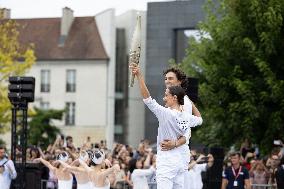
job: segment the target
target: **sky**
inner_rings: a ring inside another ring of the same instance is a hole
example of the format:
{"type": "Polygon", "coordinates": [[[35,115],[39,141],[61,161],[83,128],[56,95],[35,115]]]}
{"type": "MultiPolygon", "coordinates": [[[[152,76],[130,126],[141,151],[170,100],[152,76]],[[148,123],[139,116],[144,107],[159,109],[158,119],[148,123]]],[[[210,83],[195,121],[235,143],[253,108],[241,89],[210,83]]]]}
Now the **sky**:
{"type": "Polygon", "coordinates": [[[71,8],[74,12],[74,16],[78,17],[79,16],[92,16],[105,10],[111,8],[115,8],[117,15],[121,14],[128,10],[134,9],[139,10],[147,10],[147,2],[170,1],[173,0],[0,0],[0,8],[6,8],[11,9],[11,18],[36,18],[57,17],[61,17],[62,13],[62,8],[67,7],[71,8]]]}

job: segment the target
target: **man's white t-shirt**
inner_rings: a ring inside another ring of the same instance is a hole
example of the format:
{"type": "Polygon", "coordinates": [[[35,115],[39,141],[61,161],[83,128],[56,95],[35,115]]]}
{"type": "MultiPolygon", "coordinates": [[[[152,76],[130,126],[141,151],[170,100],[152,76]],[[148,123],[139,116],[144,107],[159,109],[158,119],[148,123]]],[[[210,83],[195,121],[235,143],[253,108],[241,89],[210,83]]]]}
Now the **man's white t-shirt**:
{"type": "MultiPolygon", "coordinates": [[[[191,116],[192,114],[192,103],[188,96],[186,94],[184,97],[184,103],[183,107],[185,112],[188,112],[191,116]]],[[[182,135],[186,137],[186,142],[187,146],[189,144],[189,140],[191,136],[191,128],[190,128],[186,131],[185,135],[182,135]]]]}

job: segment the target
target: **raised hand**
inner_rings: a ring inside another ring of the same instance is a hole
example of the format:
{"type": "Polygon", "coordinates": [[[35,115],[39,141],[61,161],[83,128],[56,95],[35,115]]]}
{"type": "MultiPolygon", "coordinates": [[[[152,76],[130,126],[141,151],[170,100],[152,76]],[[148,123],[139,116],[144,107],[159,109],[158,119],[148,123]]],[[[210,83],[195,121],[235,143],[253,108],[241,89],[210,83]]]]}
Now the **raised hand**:
{"type": "Polygon", "coordinates": [[[202,154],[201,153],[196,161],[197,162],[201,162],[202,160],[205,156],[202,154]]]}
{"type": "Polygon", "coordinates": [[[112,166],[111,162],[107,159],[105,159],[104,161],[106,165],[106,166],[111,167],[112,166]]]}
{"type": "Polygon", "coordinates": [[[165,140],[160,143],[161,149],[163,151],[165,151],[173,149],[175,146],[175,141],[173,140],[165,140]]]}
{"type": "Polygon", "coordinates": [[[135,63],[131,63],[129,66],[130,69],[133,75],[138,76],[140,73],[140,69],[138,65],[138,64],[135,63]]]}
{"type": "Polygon", "coordinates": [[[42,159],[41,157],[39,158],[37,158],[32,161],[35,163],[40,163],[42,159]]]}
{"type": "Polygon", "coordinates": [[[116,165],[113,165],[114,172],[119,172],[120,170],[120,166],[118,164],[114,164],[116,165]]]}

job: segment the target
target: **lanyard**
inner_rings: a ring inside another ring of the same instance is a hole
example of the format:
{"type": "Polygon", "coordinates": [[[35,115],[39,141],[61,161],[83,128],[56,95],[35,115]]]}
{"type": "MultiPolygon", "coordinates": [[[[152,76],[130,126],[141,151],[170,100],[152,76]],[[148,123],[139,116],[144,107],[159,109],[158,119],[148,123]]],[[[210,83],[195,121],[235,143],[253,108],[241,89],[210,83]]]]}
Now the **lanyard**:
{"type": "Polygon", "coordinates": [[[242,167],[241,165],[239,169],[239,170],[237,174],[237,176],[235,170],[232,166],[232,171],[235,177],[235,179],[236,181],[241,171],[242,167]]]}

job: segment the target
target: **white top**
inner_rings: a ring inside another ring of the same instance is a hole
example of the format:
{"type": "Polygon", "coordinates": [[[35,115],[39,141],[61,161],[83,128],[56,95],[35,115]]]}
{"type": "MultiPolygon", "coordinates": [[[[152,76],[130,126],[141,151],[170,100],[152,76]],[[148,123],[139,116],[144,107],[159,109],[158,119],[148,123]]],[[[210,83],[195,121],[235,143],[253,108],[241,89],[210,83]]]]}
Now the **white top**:
{"type": "MultiPolygon", "coordinates": [[[[184,97],[184,106],[183,104],[184,111],[189,113],[189,115],[192,115],[192,103],[188,96],[186,94],[184,97]]],[[[187,146],[189,144],[189,140],[191,137],[191,128],[189,128],[186,132],[184,136],[186,137],[186,142],[187,146]]],[[[195,125],[193,126],[198,126],[196,125],[195,125]]]]}
{"type": "Polygon", "coordinates": [[[93,186],[93,189],[110,189],[110,183],[111,182],[107,181],[108,182],[105,186],[101,187],[99,187],[93,186]]]}
{"type": "Polygon", "coordinates": [[[4,172],[1,174],[0,172],[0,183],[1,189],[8,189],[10,188],[11,180],[16,178],[17,177],[17,173],[15,169],[13,161],[6,159],[8,158],[2,158],[4,159],[0,160],[0,165],[1,167],[4,163],[4,172]]]}
{"type": "Polygon", "coordinates": [[[92,183],[90,182],[86,182],[88,183],[81,184],[77,184],[77,189],[93,189],[92,183]]]}
{"type": "Polygon", "coordinates": [[[188,183],[185,187],[185,189],[202,189],[203,185],[201,173],[202,172],[206,171],[207,165],[208,164],[205,163],[201,164],[196,164],[193,168],[186,172],[186,176],[185,179],[187,179],[187,183],[188,183]]]}
{"type": "Polygon", "coordinates": [[[156,170],[152,167],[148,169],[136,169],[132,172],[131,177],[131,179],[133,183],[133,189],[149,189],[148,183],[147,181],[147,177],[145,176],[149,176],[152,175],[155,171],[156,170]]]}
{"type": "Polygon", "coordinates": [[[185,111],[189,113],[190,114],[192,114],[192,103],[188,96],[186,94],[184,97],[184,105],[183,106],[185,111]]]}
{"type": "Polygon", "coordinates": [[[153,99],[150,97],[146,99],[143,99],[144,102],[148,107],[155,115],[158,119],[159,123],[157,141],[158,151],[162,147],[158,144],[164,140],[175,140],[179,137],[185,135],[189,127],[193,127],[202,124],[202,119],[203,118],[192,115],[191,116],[188,112],[184,111],[181,112],[174,109],[167,108],[160,105],[153,99]]]}
{"type": "Polygon", "coordinates": [[[69,179],[71,180],[58,180],[58,189],[72,189],[73,182],[73,178],[69,179]]]}

